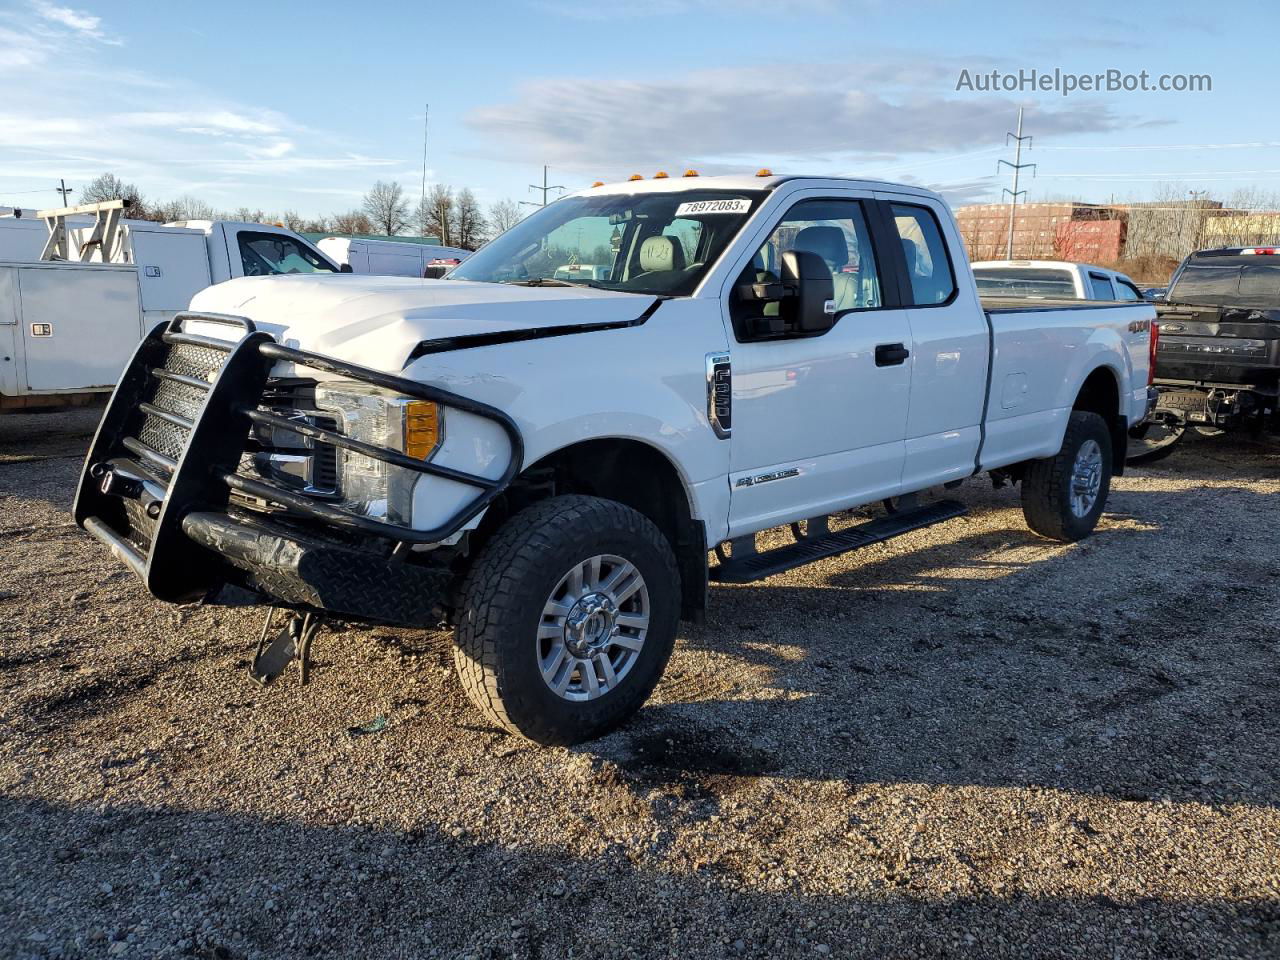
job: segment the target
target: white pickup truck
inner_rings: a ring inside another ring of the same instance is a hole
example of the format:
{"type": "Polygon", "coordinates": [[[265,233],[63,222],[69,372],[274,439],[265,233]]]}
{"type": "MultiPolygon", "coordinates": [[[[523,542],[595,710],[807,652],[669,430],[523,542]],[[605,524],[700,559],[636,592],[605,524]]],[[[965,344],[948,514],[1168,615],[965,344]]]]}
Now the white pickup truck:
{"type": "Polygon", "coordinates": [[[293,231],[271,225],[226,221],[188,221],[166,224],[121,218],[127,204],[117,201],[43,212],[35,219],[0,218],[0,237],[13,260],[0,259],[0,413],[88,403],[110,391],[141,338],[158,323],[187,308],[195,294],[212,284],[246,276],[341,271],[338,267],[293,231]]]}
{"type": "Polygon", "coordinates": [[[1141,301],[1146,299],[1136,285],[1128,276],[1107,268],[1091,264],[1048,260],[975,261],[972,265],[980,296],[1117,301],[1141,301]]]}
{"type": "Polygon", "coordinates": [[[490,720],[540,743],[572,743],[621,723],[649,697],[672,651],[679,620],[701,617],[710,581],[747,582],[957,516],[962,504],[913,496],[985,472],[1019,483],[1030,528],[1062,542],[1085,537],[1099,520],[1128,430],[1149,414],[1152,305],[980,303],[950,211],[937,195],[910,185],[764,175],[653,180],[596,186],[547,205],[440,279],[282,277],[234,281],[211,288],[143,342],[109,405],[85,464],[74,515],[165,601],[256,602],[270,607],[252,672],[265,682],[298,656],[305,679],[310,640],[325,618],[427,627],[446,619],[456,625],[456,665],[466,691],[490,720]],[[565,262],[599,262],[601,246],[613,252],[608,275],[574,282],[554,278],[565,262]],[[754,534],[790,523],[795,543],[759,552],[754,534]],[[884,501],[884,515],[857,524],[833,514],[884,501]],[[288,619],[272,640],[271,614],[283,607],[288,619]]]}

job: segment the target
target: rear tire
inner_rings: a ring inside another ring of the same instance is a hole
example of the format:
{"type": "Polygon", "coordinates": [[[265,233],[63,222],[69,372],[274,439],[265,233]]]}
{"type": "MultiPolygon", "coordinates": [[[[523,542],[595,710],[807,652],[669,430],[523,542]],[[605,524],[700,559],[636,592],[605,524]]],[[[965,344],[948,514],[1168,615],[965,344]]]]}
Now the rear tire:
{"type": "Polygon", "coordinates": [[[634,714],[654,690],[673,650],[679,614],[680,580],[672,548],[649,518],[615,501],[571,494],[542,501],[514,515],[483,548],[465,579],[455,641],[455,666],[465,692],[488,719],[511,732],[543,745],[569,745],[600,736],[634,714]]]}
{"type": "Polygon", "coordinates": [[[1055,456],[1028,462],[1022,482],[1022,506],[1028,527],[1042,536],[1062,542],[1078,541],[1092,532],[1105,507],[1112,473],[1111,434],[1104,419],[1095,413],[1075,410],[1071,413],[1061,450],[1055,456]]]}

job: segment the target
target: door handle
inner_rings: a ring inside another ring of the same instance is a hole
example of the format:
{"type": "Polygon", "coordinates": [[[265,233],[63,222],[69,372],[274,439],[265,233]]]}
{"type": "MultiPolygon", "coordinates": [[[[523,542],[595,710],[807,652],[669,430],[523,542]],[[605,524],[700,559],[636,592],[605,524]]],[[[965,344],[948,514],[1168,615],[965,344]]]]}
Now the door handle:
{"type": "Polygon", "coordinates": [[[901,365],[910,355],[910,351],[902,343],[878,344],[875,349],[875,362],[877,366],[901,365]]]}

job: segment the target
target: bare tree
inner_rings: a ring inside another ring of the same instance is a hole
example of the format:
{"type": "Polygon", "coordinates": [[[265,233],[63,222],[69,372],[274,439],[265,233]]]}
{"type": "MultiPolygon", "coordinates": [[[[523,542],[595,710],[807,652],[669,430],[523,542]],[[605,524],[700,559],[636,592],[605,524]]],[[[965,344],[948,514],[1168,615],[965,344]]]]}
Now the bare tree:
{"type": "Polygon", "coordinates": [[[454,220],[454,241],[457,246],[467,249],[474,250],[483,242],[487,223],[475,195],[469,188],[463,188],[456,197],[454,220]]]}
{"type": "Polygon", "coordinates": [[[421,205],[418,212],[423,235],[433,235],[438,237],[442,245],[455,246],[455,202],[452,189],[445,184],[435,184],[426,198],[425,204],[421,205]]]}
{"type": "Polygon", "coordinates": [[[149,218],[164,222],[192,220],[207,220],[220,219],[219,213],[208,203],[198,198],[187,195],[156,205],[148,210],[149,218]]]}
{"type": "Polygon", "coordinates": [[[494,203],[489,207],[488,223],[492,237],[496,236],[511,228],[522,219],[522,213],[519,205],[515,200],[505,199],[494,203]]]}
{"type": "Polygon", "coordinates": [[[343,213],[335,214],[332,219],[332,228],[335,233],[342,234],[374,234],[375,226],[368,216],[363,211],[353,210],[343,213]]]}
{"type": "Polygon", "coordinates": [[[264,223],[268,221],[268,216],[262,209],[251,209],[242,205],[234,212],[233,219],[246,222],[257,223],[264,223]]]}
{"type": "Polygon", "coordinates": [[[399,234],[408,224],[409,203],[400,184],[396,181],[386,182],[378,180],[363,200],[363,209],[377,229],[381,230],[385,235],[392,236],[399,234]]]}
{"type": "Polygon", "coordinates": [[[141,195],[139,190],[135,184],[125,182],[111,173],[105,173],[93,179],[81,190],[80,203],[92,203],[122,199],[132,199],[140,201],[141,195]]]}
{"type": "Polygon", "coordinates": [[[294,228],[299,232],[306,233],[325,233],[330,231],[329,219],[323,216],[316,217],[302,220],[298,227],[294,228]]]}

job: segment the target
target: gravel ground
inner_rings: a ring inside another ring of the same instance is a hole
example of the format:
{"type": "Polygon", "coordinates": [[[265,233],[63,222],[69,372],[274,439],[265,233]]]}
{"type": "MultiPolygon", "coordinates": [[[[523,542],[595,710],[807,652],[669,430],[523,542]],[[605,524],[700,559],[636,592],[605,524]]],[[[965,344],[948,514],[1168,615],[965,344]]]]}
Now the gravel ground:
{"type": "Polygon", "coordinates": [[[432,957],[1280,957],[1280,645],[1278,641],[1280,444],[1198,440],[1167,461],[1119,479],[1097,535],[1071,548],[1038,540],[1023,527],[1016,492],[972,480],[958,492],[971,514],[926,531],[745,587],[715,587],[706,626],[686,629],[652,703],[625,730],[576,749],[539,749],[485,727],[453,678],[447,634],[365,629],[320,634],[313,684],[300,689],[294,672],[262,691],[244,673],[260,616],[250,611],[159,605],[67,514],[93,413],[0,418],[0,957],[403,958],[432,957]]]}

